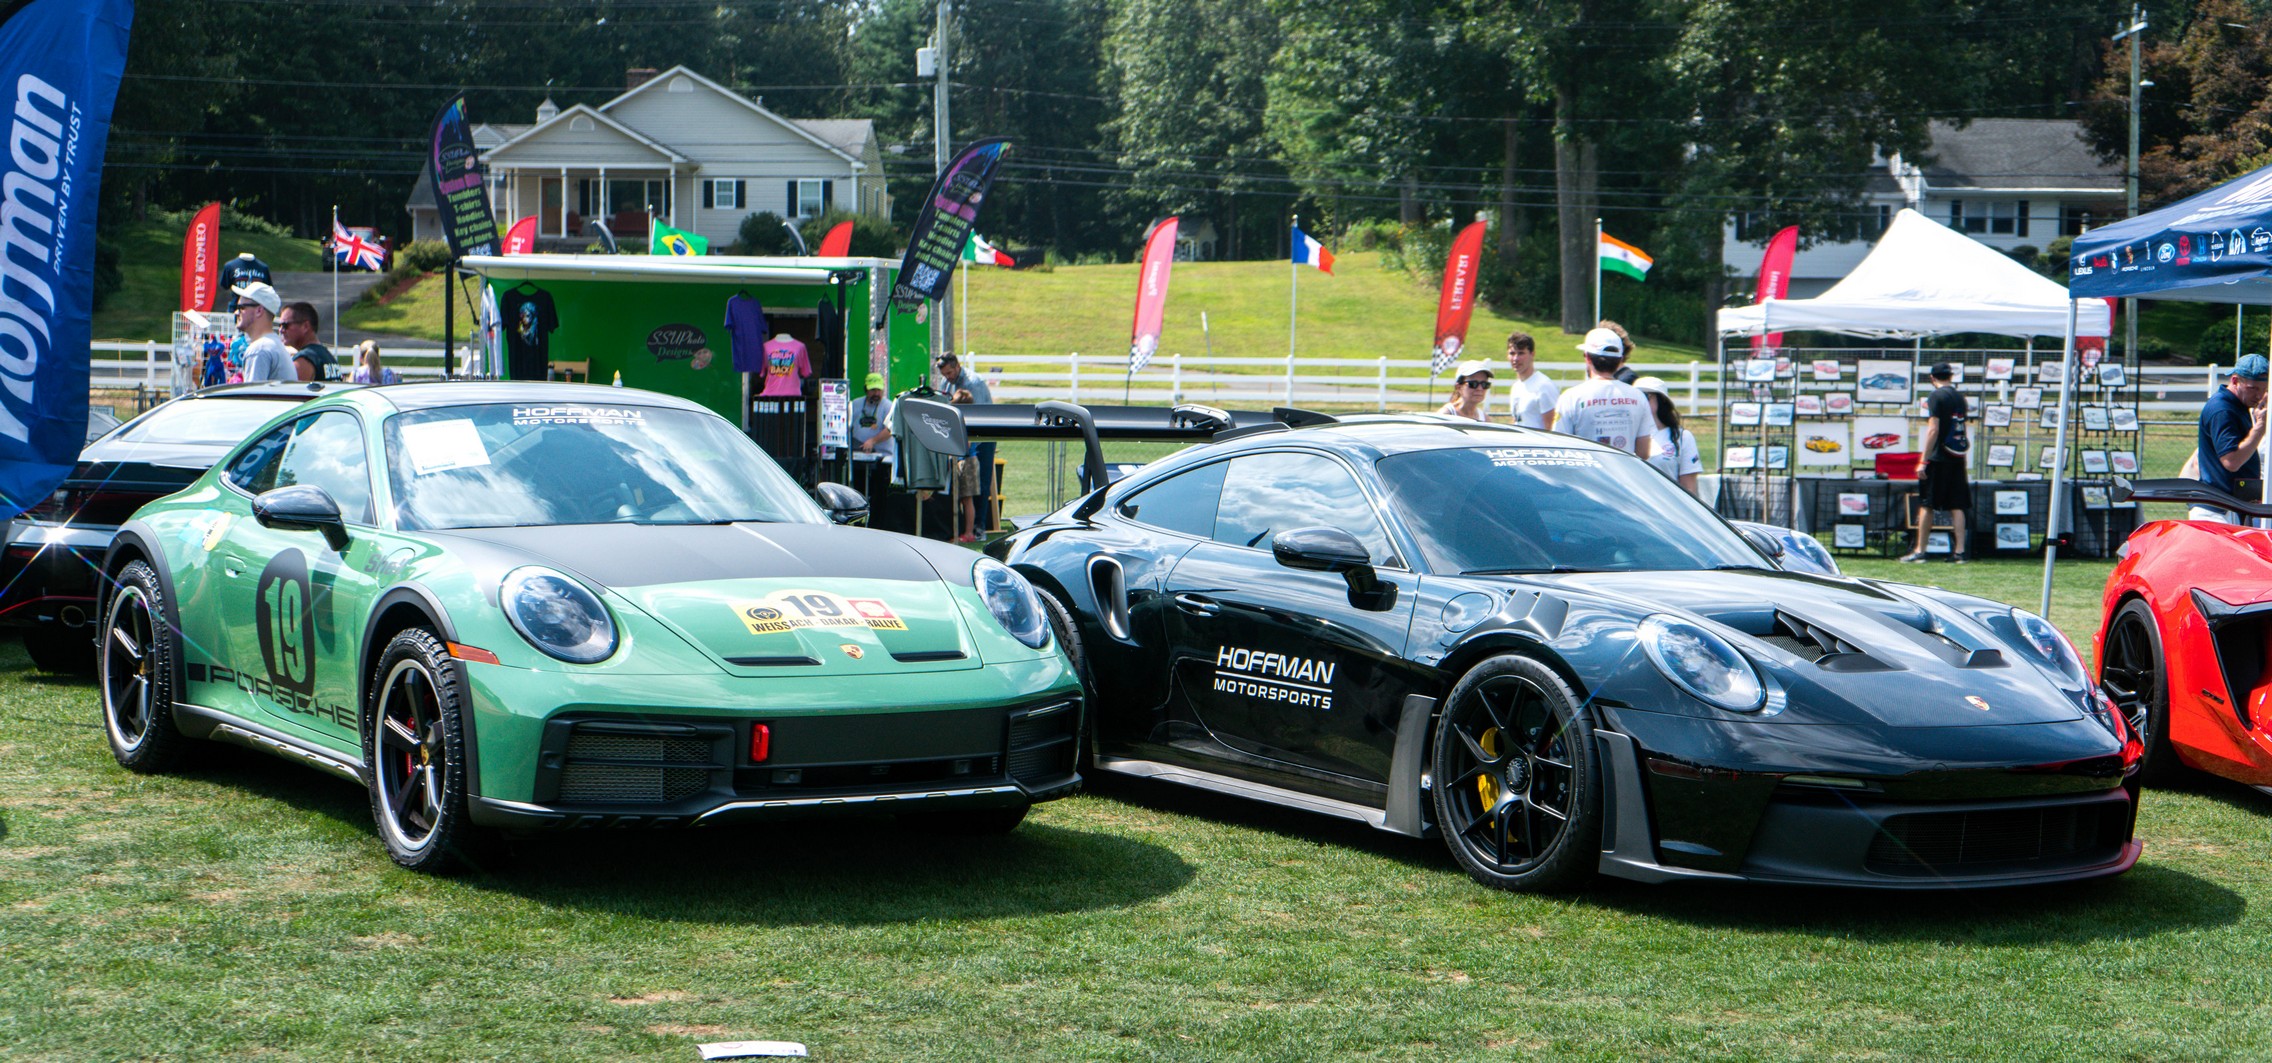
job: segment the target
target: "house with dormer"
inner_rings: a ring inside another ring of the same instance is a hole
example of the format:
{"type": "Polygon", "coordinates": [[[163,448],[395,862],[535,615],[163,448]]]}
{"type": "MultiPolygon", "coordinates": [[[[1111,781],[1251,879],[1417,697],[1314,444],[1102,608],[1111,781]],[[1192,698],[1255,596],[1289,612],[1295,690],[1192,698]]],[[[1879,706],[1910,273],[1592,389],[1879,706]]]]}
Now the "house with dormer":
{"type": "MultiPolygon", "coordinates": [[[[492,204],[501,232],[522,217],[537,217],[540,247],[578,251],[596,238],[602,223],[626,246],[644,246],[650,219],[705,236],[718,248],[735,241],[744,217],[763,210],[797,221],[836,209],[888,218],[891,207],[872,121],[864,119],[792,120],[682,65],[662,71],[632,69],[625,92],[602,104],[559,107],[547,98],[529,124],[482,123],[471,131],[490,178],[492,204]]],[[[442,229],[428,179],[421,174],[407,202],[414,239],[441,239],[442,229]]]]}

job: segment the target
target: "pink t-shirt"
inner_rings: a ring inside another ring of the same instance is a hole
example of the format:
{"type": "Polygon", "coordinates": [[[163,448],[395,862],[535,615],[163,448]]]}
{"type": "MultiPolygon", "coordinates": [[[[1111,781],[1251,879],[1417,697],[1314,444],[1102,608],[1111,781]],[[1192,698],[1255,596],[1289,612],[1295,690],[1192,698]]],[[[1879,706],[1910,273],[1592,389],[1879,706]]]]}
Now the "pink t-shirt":
{"type": "Polygon", "coordinates": [[[764,368],[764,384],[757,397],[766,398],[796,397],[802,394],[802,381],[813,374],[805,344],[791,336],[769,340],[763,345],[764,368]]]}

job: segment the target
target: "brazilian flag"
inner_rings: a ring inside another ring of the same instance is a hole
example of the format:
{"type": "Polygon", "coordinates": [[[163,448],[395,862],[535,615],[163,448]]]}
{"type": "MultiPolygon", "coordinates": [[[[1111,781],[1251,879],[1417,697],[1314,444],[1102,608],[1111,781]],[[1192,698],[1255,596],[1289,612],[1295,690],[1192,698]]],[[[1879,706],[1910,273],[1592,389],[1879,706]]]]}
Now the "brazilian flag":
{"type": "Polygon", "coordinates": [[[651,255],[700,256],[707,254],[709,243],[706,237],[658,223],[654,227],[650,249],[651,255]]]}

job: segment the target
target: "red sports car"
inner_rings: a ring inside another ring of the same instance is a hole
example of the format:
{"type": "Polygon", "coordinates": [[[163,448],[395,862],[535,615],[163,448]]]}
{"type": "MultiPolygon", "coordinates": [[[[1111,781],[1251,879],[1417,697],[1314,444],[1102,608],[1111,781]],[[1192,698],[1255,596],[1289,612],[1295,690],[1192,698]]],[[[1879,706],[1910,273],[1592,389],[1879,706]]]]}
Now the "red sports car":
{"type": "MultiPolygon", "coordinates": [[[[2272,640],[2272,530],[2188,520],[2158,520],[2137,529],[2118,551],[2119,561],[2106,583],[2101,626],[2095,638],[2100,683],[2144,742],[2141,780],[2168,780],[2182,765],[2258,787],[2272,787],[2272,672],[2265,667],[2272,640]]],[[[2116,478],[2114,498],[2214,506],[2254,517],[2272,517],[2272,506],[2242,502],[2192,479],[2129,482],[2116,478]]]]}
{"type": "Polygon", "coordinates": [[[1879,450],[1889,448],[1898,444],[1902,437],[1895,433],[1877,433],[1864,438],[1861,442],[1865,449],[1879,450]]]}

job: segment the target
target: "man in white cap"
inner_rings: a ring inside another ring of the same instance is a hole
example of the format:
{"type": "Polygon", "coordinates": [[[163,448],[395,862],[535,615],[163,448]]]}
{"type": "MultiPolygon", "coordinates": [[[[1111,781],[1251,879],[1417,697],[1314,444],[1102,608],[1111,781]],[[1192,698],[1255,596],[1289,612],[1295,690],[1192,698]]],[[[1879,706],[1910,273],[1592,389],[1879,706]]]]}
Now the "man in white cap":
{"type": "Polygon", "coordinates": [[[274,330],[275,320],[281,309],[280,296],[270,284],[256,281],[230,289],[237,298],[235,305],[238,327],[248,341],[245,351],[243,379],[247,383],[265,381],[293,381],[298,379],[291,354],[274,330]]]}
{"type": "Polygon", "coordinates": [[[1658,426],[1646,396],[1638,388],[1616,379],[1625,357],[1625,344],[1615,331],[1597,327],[1588,332],[1579,347],[1587,362],[1587,380],[1563,391],[1557,404],[1553,430],[1592,440],[1648,458],[1658,426]]]}

